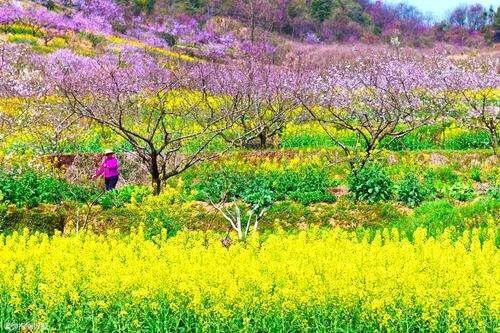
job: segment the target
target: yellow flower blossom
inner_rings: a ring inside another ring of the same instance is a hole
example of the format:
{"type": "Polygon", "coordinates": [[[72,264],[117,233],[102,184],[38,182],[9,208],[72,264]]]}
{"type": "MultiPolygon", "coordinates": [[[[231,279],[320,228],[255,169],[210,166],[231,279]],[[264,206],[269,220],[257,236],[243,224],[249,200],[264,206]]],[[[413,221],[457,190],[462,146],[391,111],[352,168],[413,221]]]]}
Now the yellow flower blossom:
{"type": "Polygon", "coordinates": [[[338,319],[355,316],[363,322],[372,323],[377,330],[398,331],[400,321],[413,320],[415,326],[437,331],[445,325],[448,331],[489,330],[500,318],[500,257],[495,240],[498,231],[492,226],[483,233],[476,230],[467,231],[458,239],[453,239],[449,230],[437,238],[429,237],[425,229],[417,229],[411,242],[395,229],[382,231],[375,234],[356,235],[340,229],[322,230],[315,228],[293,234],[280,231],[264,236],[256,235],[244,243],[234,242],[228,249],[220,245],[220,235],[198,231],[184,231],[171,238],[157,237],[153,241],[146,239],[142,226],[126,237],[114,231],[102,236],[87,232],[49,237],[24,231],[0,237],[0,310],[22,318],[35,314],[37,318],[65,317],[60,319],[84,325],[86,318],[92,318],[93,325],[103,325],[108,321],[126,322],[133,329],[144,329],[155,318],[195,318],[201,330],[214,330],[234,321],[243,330],[249,330],[260,321],[281,319],[298,330],[314,329],[312,322],[334,317],[338,319]]]}

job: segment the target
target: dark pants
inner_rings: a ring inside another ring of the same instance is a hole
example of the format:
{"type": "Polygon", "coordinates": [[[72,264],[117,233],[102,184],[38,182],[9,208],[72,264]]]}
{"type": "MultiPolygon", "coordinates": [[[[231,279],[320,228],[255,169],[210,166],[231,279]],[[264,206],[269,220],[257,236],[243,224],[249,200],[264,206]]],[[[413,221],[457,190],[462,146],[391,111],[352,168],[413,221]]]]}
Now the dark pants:
{"type": "Polygon", "coordinates": [[[118,176],[108,177],[110,178],[105,178],[105,185],[106,191],[109,191],[115,189],[116,186],[118,181],[119,176],[117,175],[118,176]]]}

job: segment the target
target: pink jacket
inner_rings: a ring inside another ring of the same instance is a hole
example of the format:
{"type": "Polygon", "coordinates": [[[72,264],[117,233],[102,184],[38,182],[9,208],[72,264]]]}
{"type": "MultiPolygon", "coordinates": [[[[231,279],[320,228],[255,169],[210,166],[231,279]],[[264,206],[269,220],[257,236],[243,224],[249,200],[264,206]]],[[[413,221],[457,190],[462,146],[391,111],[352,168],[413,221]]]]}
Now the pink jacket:
{"type": "Polygon", "coordinates": [[[97,169],[95,173],[95,177],[97,177],[104,174],[104,178],[108,178],[116,176],[120,175],[119,174],[119,167],[120,165],[118,159],[114,156],[110,156],[112,157],[104,157],[103,161],[101,163],[100,167],[97,169]]]}

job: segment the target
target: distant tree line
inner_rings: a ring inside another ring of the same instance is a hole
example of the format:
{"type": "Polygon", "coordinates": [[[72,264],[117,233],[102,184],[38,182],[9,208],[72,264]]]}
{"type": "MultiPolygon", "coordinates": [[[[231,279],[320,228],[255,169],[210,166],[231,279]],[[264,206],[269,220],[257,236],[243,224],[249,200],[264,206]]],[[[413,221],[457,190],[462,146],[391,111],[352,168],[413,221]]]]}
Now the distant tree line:
{"type": "Polygon", "coordinates": [[[408,44],[423,45],[437,41],[447,42],[459,45],[476,45],[480,43],[492,43],[495,38],[495,30],[499,30],[500,18],[500,8],[485,7],[480,4],[462,5],[451,10],[448,16],[440,22],[434,22],[432,18],[425,15],[415,7],[404,3],[390,4],[381,1],[361,0],[120,0],[121,3],[131,8],[136,12],[179,15],[186,14],[198,17],[202,21],[215,16],[227,16],[239,19],[250,27],[253,31],[257,28],[278,32],[311,41],[363,41],[368,42],[384,40],[389,41],[395,36],[399,37],[408,44]]]}

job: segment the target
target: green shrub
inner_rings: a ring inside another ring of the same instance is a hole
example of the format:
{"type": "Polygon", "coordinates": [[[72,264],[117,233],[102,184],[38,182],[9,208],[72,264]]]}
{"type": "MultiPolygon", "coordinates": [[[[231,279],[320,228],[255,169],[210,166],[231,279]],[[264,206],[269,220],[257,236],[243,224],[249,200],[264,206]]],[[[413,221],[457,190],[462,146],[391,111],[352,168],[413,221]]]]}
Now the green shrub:
{"type": "Polygon", "coordinates": [[[452,183],[450,184],[456,183],[459,179],[459,177],[457,173],[449,166],[444,166],[446,167],[442,167],[430,170],[429,173],[434,173],[435,175],[435,179],[441,181],[445,183],[452,183]]]}
{"type": "Polygon", "coordinates": [[[466,201],[470,200],[475,197],[475,192],[473,188],[469,185],[466,185],[461,183],[457,183],[450,187],[449,191],[449,195],[454,199],[461,201],[466,201]]]}
{"type": "Polygon", "coordinates": [[[0,204],[0,232],[9,232],[26,228],[30,230],[42,232],[51,235],[56,230],[63,232],[68,213],[61,205],[42,204],[34,208],[21,208],[14,205],[0,204]]]}
{"type": "Polygon", "coordinates": [[[162,39],[166,41],[169,46],[175,46],[177,43],[178,42],[177,37],[167,32],[165,32],[161,34],[162,39]]]}
{"type": "Polygon", "coordinates": [[[329,192],[321,191],[315,190],[317,191],[310,191],[304,192],[298,191],[290,193],[289,197],[294,200],[304,205],[309,205],[315,203],[322,202],[326,202],[330,203],[335,201],[335,196],[329,192]]]}
{"type": "Polygon", "coordinates": [[[494,185],[490,187],[487,192],[488,195],[497,200],[500,200],[500,186],[496,185],[494,185]]]}
{"type": "Polygon", "coordinates": [[[372,203],[383,200],[389,200],[392,196],[392,191],[393,183],[384,170],[380,165],[375,164],[369,165],[356,172],[354,172],[349,176],[348,183],[349,190],[352,196],[356,201],[358,200],[365,201],[369,203],[372,203]]]}
{"type": "MultiPolygon", "coordinates": [[[[281,148],[321,148],[338,147],[338,144],[327,134],[323,132],[309,132],[305,131],[307,132],[289,133],[282,136],[281,141],[281,148]]],[[[351,147],[355,147],[358,143],[354,134],[347,135],[346,133],[341,136],[335,138],[343,144],[351,147]]]]}
{"type": "Polygon", "coordinates": [[[310,6],[311,16],[316,20],[320,22],[322,22],[331,16],[332,8],[334,3],[332,1],[324,0],[312,0],[310,6]]]}
{"type": "Polygon", "coordinates": [[[63,232],[67,213],[60,206],[56,205],[51,205],[43,204],[28,210],[27,209],[25,215],[21,225],[17,226],[17,229],[27,228],[31,230],[39,231],[48,234],[53,234],[55,230],[63,232]]]}
{"type": "Polygon", "coordinates": [[[332,194],[328,192],[328,188],[338,184],[328,180],[329,176],[327,170],[318,168],[308,168],[296,171],[286,170],[275,175],[273,184],[274,188],[278,195],[278,199],[283,200],[289,198],[306,205],[319,202],[332,202],[336,199],[332,194]]]}
{"type": "Polygon", "coordinates": [[[73,201],[82,203],[87,202],[91,202],[99,204],[105,209],[122,207],[126,204],[131,202],[140,203],[146,196],[151,195],[152,191],[149,187],[139,186],[125,186],[116,190],[107,192],[91,188],[70,184],[66,181],[55,177],[51,175],[37,173],[32,171],[29,171],[18,174],[0,173],[0,189],[4,201],[20,206],[34,207],[43,204],[59,204],[64,201],[73,201]]]}
{"type": "Polygon", "coordinates": [[[418,178],[412,173],[407,173],[402,180],[398,187],[397,196],[399,201],[406,205],[410,207],[415,207],[419,205],[425,198],[426,192],[424,186],[420,182],[418,178]]]}
{"type": "Polygon", "coordinates": [[[43,203],[48,204],[57,204],[63,201],[69,201],[86,202],[94,195],[95,191],[79,186],[70,184],[64,180],[55,177],[50,175],[40,174],[33,171],[26,171],[18,174],[14,173],[10,173],[0,172],[0,190],[3,194],[4,200],[15,205],[33,207],[43,203]]]}
{"type": "Polygon", "coordinates": [[[455,171],[451,167],[447,166],[446,167],[442,167],[427,169],[424,175],[424,187],[426,194],[429,198],[442,198],[448,194],[449,194],[449,186],[450,186],[459,182],[459,177],[455,171]]]}
{"type": "Polygon", "coordinates": [[[260,228],[278,227],[285,228],[291,228],[295,229],[297,225],[301,219],[306,219],[308,223],[312,223],[314,219],[312,218],[310,208],[300,203],[293,200],[287,200],[278,202],[271,207],[260,224],[260,228]]]}
{"type": "Polygon", "coordinates": [[[331,202],[336,199],[327,189],[335,184],[329,179],[327,170],[319,168],[309,168],[297,171],[285,170],[268,172],[258,171],[240,171],[224,168],[220,170],[208,170],[199,175],[196,179],[187,177],[185,190],[195,189],[197,194],[194,198],[198,200],[218,202],[224,199],[231,201],[240,199],[252,205],[267,206],[276,201],[291,199],[306,204],[318,202],[331,202]]]}
{"type": "Polygon", "coordinates": [[[477,182],[481,182],[481,171],[479,167],[474,167],[471,171],[471,176],[470,174],[471,179],[477,182]]]}
{"type": "Polygon", "coordinates": [[[208,199],[214,202],[218,202],[222,200],[233,201],[240,199],[251,205],[256,205],[263,207],[271,205],[276,199],[276,193],[272,187],[272,179],[265,174],[251,172],[241,173],[230,170],[223,170],[221,173],[209,175],[200,182],[197,186],[199,194],[198,199],[206,201],[208,199]]]}
{"type": "Polygon", "coordinates": [[[162,229],[166,230],[168,236],[173,236],[182,229],[182,224],[171,216],[163,209],[154,209],[147,212],[145,224],[146,230],[146,236],[151,236],[156,235],[161,233],[162,229]]]}
{"type": "Polygon", "coordinates": [[[488,226],[489,220],[493,220],[493,216],[498,216],[500,207],[500,202],[492,198],[485,197],[467,203],[455,206],[446,199],[425,202],[415,209],[414,213],[398,220],[394,220],[390,225],[397,228],[411,238],[414,231],[418,228],[425,228],[432,237],[440,234],[447,228],[456,235],[460,235],[465,229],[472,228],[482,228],[488,226]]]}
{"type": "Polygon", "coordinates": [[[428,125],[417,129],[400,138],[394,140],[391,138],[386,139],[381,142],[382,146],[385,146],[385,143],[390,141],[386,148],[394,151],[415,150],[426,150],[439,148],[435,138],[443,129],[442,125],[428,125]]]}
{"type": "Polygon", "coordinates": [[[8,215],[8,210],[9,208],[7,204],[5,203],[0,202],[0,233],[2,233],[10,229],[9,221],[7,217],[8,215]]]}
{"type": "Polygon", "coordinates": [[[141,203],[144,197],[152,194],[152,191],[150,187],[138,186],[132,185],[128,185],[123,187],[110,191],[102,193],[98,197],[97,201],[104,209],[117,208],[122,207],[126,204],[130,203],[133,201],[136,203],[141,203]]]}
{"type": "Polygon", "coordinates": [[[434,170],[430,169],[425,172],[424,177],[423,186],[425,190],[427,197],[433,199],[437,197],[443,197],[442,186],[440,186],[440,181],[438,184],[437,180],[437,176],[434,170]]]}

